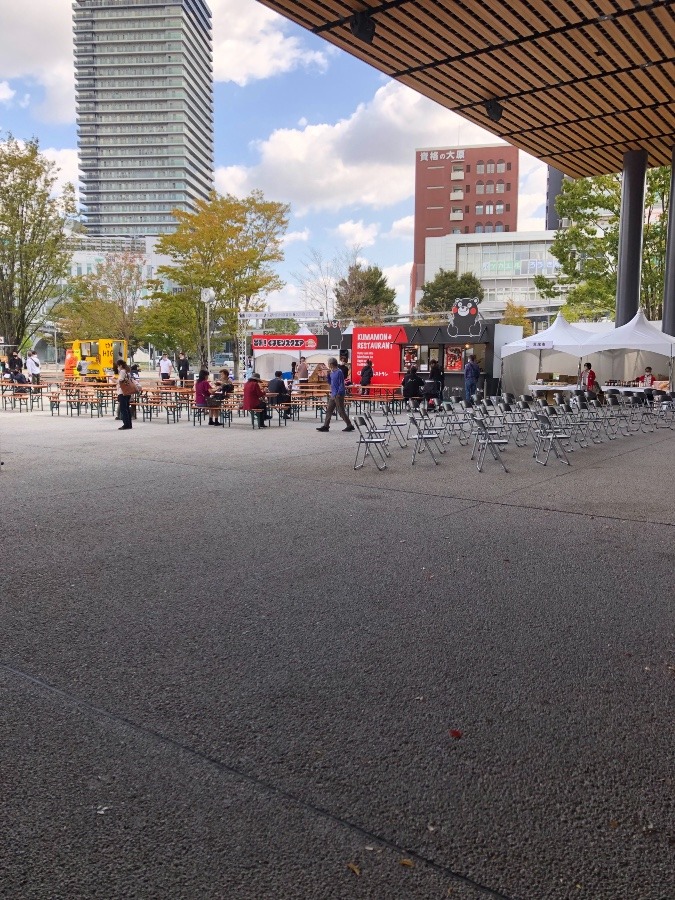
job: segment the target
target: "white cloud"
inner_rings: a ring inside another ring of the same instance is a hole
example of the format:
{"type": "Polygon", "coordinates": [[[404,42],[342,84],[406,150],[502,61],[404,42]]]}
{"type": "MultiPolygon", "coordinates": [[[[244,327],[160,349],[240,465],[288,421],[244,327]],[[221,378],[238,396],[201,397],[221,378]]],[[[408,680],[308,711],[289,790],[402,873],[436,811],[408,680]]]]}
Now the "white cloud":
{"type": "Polygon", "coordinates": [[[384,234],[383,237],[395,239],[404,239],[409,240],[413,238],[414,234],[414,215],[410,215],[396,220],[392,223],[390,231],[384,234]]]}
{"type": "Polygon", "coordinates": [[[214,77],[216,81],[231,81],[243,86],[252,81],[271,77],[301,67],[314,67],[324,72],[327,67],[327,52],[308,50],[298,38],[285,33],[289,26],[288,21],[254,0],[209,0],[213,16],[214,42],[214,77]]]}
{"type": "Polygon", "coordinates": [[[308,242],[310,235],[310,230],[306,228],[301,231],[295,231],[287,233],[282,240],[283,245],[286,246],[295,242],[308,242]]]}
{"type": "Polygon", "coordinates": [[[42,151],[46,157],[56,164],[59,170],[56,186],[57,190],[61,190],[66,182],[72,183],[75,187],[77,192],[79,179],[78,174],[78,155],[76,149],[65,149],[43,148],[42,151]]]}
{"type": "Polygon", "coordinates": [[[45,98],[39,110],[41,117],[50,122],[66,123],[75,120],[75,110],[73,59],[72,12],[70,0],[22,0],[21,3],[1,3],[0,8],[0,77],[10,79],[24,79],[35,82],[44,88],[45,98]]]}
{"type": "Polygon", "coordinates": [[[12,89],[7,81],[0,81],[0,103],[10,104],[16,94],[15,90],[12,89]]]}
{"type": "Polygon", "coordinates": [[[384,208],[411,197],[414,191],[414,147],[498,142],[492,135],[393,80],[378,89],[370,102],[360,104],[351,116],[331,124],[315,124],[293,129],[277,129],[266,139],[253,144],[259,155],[259,164],[249,168],[238,166],[218,168],[216,172],[216,185],[220,191],[243,195],[258,187],[267,195],[291,202],[299,216],[311,210],[337,210],[356,205],[384,208]]]}
{"type": "Polygon", "coordinates": [[[412,261],[406,263],[384,267],[382,271],[388,282],[389,286],[396,290],[396,301],[399,307],[402,312],[408,312],[409,308],[410,284],[410,277],[413,264],[412,261]]]}
{"type": "MultiPolygon", "coordinates": [[[[71,0],[23,0],[19,3],[9,0],[0,4],[0,79],[23,79],[41,86],[45,93],[44,101],[36,108],[41,120],[54,123],[67,123],[75,120],[74,65],[71,0]]],[[[290,23],[255,0],[210,0],[213,17],[214,43],[214,77],[216,81],[231,81],[243,86],[254,80],[271,77],[301,67],[309,67],[325,71],[331,51],[329,47],[320,51],[308,49],[301,39],[288,34],[290,23]]]]}
{"type": "Polygon", "coordinates": [[[372,246],[375,242],[379,232],[379,224],[373,223],[366,226],[362,220],[356,222],[352,220],[348,220],[338,225],[335,232],[344,242],[347,247],[363,247],[372,246]]]}

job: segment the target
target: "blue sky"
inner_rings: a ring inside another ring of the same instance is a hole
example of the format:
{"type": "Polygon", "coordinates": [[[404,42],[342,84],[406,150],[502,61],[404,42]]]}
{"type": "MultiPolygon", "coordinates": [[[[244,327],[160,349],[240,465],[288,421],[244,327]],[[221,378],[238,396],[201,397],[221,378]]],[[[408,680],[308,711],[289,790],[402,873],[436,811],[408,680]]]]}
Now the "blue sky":
{"type": "MultiPolygon", "coordinates": [[[[304,262],[313,251],[327,260],[348,255],[356,244],[364,261],[381,266],[397,292],[398,305],[407,309],[409,273],[412,261],[414,158],[415,147],[493,143],[494,137],[269,11],[255,0],[212,0],[214,41],[216,188],[240,195],[259,187],[268,197],[290,203],[292,211],[285,260],[279,271],[288,286],[270,301],[273,308],[302,308],[304,300],[294,275],[304,271],[304,262]]],[[[0,4],[0,132],[10,131],[18,138],[38,137],[45,152],[59,164],[64,180],[77,180],[77,164],[70,0],[24,0],[0,4]]],[[[521,153],[519,230],[543,229],[545,197],[545,166],[521,153]]]]}

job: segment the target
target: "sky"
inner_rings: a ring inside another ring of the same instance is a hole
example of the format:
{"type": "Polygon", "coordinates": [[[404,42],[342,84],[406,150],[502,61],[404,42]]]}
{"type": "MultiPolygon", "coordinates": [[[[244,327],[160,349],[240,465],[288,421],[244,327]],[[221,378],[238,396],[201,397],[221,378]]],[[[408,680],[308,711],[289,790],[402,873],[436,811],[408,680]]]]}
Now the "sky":
{"type": "MultiPolygon", "coordinates": [[[[243,196],[258,187],[268,198],[291,204],[291,218],[285,242],[285,259],[278,269],[287,286],[268,300],[272,309],[303,309],[304,302],[298,281],[312,252],[327,260],[347,254],[356,246],[364,263],[380,266],[397,293],[398,306],[407,311],[413,244],[415,148],[495,143],[494,136],[277,15],[255,0],[211,0],[214,36],[215,180],[217,191],[243,196]]],[[[60,166],[62,181],[78,182],[75,112],[71,0],[24,0],[0,4],[0,138],[10,132],[19,139],[37,137],[44,152],[60,166]]],[[[520,152],[519,231],[544,228],[546,165],[520,152]]]]}

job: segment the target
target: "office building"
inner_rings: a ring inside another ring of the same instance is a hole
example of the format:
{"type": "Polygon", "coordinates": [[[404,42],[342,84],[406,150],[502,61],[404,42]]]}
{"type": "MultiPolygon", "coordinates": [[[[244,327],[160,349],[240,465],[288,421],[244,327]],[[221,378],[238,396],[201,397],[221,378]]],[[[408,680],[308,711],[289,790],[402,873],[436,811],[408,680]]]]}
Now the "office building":
{"type": "Polygon", "coordinates": [[[440,270],[455,271],[460,276],[466,273],[472,273],[479,279],[485,295],[479,307],[481,315],[488,321],[497,321],[503,317],[508,300],[525,307],[527,317],[536,325],[548,326],[566,299],[566,292],[563,288],[553,300],[543,297],[535,286],[534,277],[540,275],[554,280],[559,273],[560,262],[550,253],[555,231],[452,235],[426,239],[426,280],[433,280],[440,270]]]}
{"type": "Polygon", "coordinates": [[[558,196],[562,191],[562,187],[565,177],[563,172],[549,165],[547,169],[546,217],[545,225],[547,230],[558,230],[561,226],[561,220],[555,207],[555,202],[558,196]]]}
{"type": "Polygon", "coordinates": [[[133,236],[158,235],[175,229],[171,209],[189,210],[197,198],[207,198],[213,186],[213,102],[211,13],[204,0],[77,0],[73,3],[79,159],[83,186],[87,233],[96,236],[128,235],[133,236]]]}
{"type": "Polygon", "coordinates": [[[516,231],[518,210],[518,149],[506,144],[496,144],[491,146],[416,149],[415,188],[414,258],[411,278],[410,308],[412,312],[422,292],[422,286],[429,278],[425,270],[425,248],[427,239],[450,235],[504,233],[516,231]]]}

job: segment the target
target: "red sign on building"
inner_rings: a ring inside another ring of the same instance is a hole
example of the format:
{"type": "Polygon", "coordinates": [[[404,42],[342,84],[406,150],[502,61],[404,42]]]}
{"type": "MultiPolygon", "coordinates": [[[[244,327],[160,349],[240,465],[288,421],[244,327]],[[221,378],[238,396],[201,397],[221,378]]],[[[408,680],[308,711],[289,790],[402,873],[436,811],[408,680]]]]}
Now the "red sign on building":
{"type": "Polygon", "coordinates": [[[401,342],[406,342],[406,334],[404,329],[399,326],[354,327],[352,341],[352,378],[354,382],[358,383],[361,370],[365,365],[368,359],[372,360],[374,375],[371,384],[398,384],[401,379],[400,369],[401,365],[401,342]]]}
{"type": "Polygon", "coordinates": [[[253,334],[251,340],[252,350],[274,350],[296,352],[300,352],[304,350],[311,351],[316,350],[318,343],[317,337],[313,335],[257,335],[253,334]]]}

